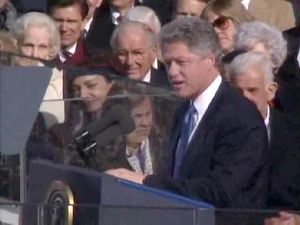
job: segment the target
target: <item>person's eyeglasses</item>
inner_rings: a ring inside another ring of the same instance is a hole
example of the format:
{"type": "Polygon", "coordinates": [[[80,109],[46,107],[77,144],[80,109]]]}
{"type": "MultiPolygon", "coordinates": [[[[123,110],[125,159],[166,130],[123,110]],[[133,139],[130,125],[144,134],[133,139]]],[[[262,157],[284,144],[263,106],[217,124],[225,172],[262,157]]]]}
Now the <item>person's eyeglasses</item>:
{"type": "Polygon", "coordinates": [[[229,26],[229,20],[230,18],[223,16],[221,16],[218,18],[213,22],[212,21],[212,26],[217,28],[221,30],[226,30],[229,26]]]}

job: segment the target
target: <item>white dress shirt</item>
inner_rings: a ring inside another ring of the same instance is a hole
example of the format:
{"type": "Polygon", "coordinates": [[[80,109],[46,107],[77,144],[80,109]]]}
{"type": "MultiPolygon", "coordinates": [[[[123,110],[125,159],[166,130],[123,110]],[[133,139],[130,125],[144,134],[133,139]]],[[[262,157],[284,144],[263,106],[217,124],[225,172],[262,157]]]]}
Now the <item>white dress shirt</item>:
{"type": "Polygon", "coordinates": [[[194,134],[197,128],[202,119],[202,118],[211,102],[220,86],[222,81],[222,79],[220,75],[218,75],[215,79],[204,92],[199,95],[193,102],[195,109],[196,107],[197,113],[197,121],[195,126],[189,138],[189,142],[194,134]]]}
{"type": "Polygon", "coordinates": [[[146,74],[143,79],[142,81],[149,83],[150,83],[151,77],[151,68],[146,74]]]}

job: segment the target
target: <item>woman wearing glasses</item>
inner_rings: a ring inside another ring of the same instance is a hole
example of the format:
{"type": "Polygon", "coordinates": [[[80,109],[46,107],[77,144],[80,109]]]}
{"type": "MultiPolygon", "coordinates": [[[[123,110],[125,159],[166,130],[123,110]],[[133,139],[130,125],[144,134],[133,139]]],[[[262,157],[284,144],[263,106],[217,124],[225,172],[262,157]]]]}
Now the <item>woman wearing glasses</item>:
{"type": "Polygon", "coordinates": [[[245,22],[252,21],[253,17],[248,13],[242,4],[240,0],[213,0],[209,1],[202,14],[202,17],[210,22],[214,26],[215,30],[219,37],[220,43],[224,54],[231,52],[233,49],[234,35],[239,25],[245,22]]]}

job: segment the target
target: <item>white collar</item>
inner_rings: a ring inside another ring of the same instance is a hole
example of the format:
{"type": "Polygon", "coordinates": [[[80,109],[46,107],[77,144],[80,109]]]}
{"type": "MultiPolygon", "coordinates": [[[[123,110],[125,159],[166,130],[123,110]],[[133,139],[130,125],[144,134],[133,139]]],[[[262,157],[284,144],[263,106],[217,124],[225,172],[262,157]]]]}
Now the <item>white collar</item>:
{"type": "Polygon", "coordinates": [[[204,92],[203,92],[192,102],[197,111],[197,121],[195,126],[190,136],[189,140],[190,140],[194,133],[202,118],[210,104],[216,93],[221,85],[222,79],[220,75],[218,75],[215,79],[204,92]]]}
{"type": "Polygon", "coordinates": [[[298,64],[300,68],[300,45],[299,43],[299,48],[297,58],[298,64]]]}
{"type": "Polygon", "coordinates": [[[151,68],[146,74],[143,79],[144,82],[150,83],[151,75],[151,68]]]}
{"type": "Polygon", "coordinates": [[[121,16],[122,16],[120,12],[116,11],[114,8],[110,7],[111,16],[112,20],[112,22],[114,25],[118,25],[119,24],[118,17],[121,16]]]}
{"type": "Polygon", "coordinates": [[[270,108],[271,107],[267,106],[267,115],[265,119],[264,120],[264,124],[265,122],[266,127],[268,127],[270,122],[270,108]]]}
{"type": "Polygon", "coordinates": [[[252,1],[250,0],[242,0],[241,2],[244,6],[246,9],[247,10],[248,10],[250,2],[252,1]]]}
{"type": "Polygon", "coordinates": [[[59,55],[61,62],[65,62],[66,60],[66,59],[63,53],[61,52],[66,51],[70,53],[70,54],[74,55],[76,50],[77,44],[77,42],[70,47],[70,48],[62,50],[59,52],[59,55]]]}
{"type": "Polygon", "coordinates": [[[85,33],[86,36],[86,32],[87,34],[93,21],[93,17],[91,17],[86,23],[84,27],[85,33]]]}
{"type": "Polygon", "coordinates": [[[193,102],[198,114],[198,122],[200,121],[208,107],[215,95],[221,84],[222,80],[222,79],[220,75],[218,75],[215,79],[208,87],[205,91],[200,94],[193,102]]]}
{"type": "Polygon", "coordinates": [[[267,106],[267,115],[265,119],[264,118],[264,122],[267,130],[268,138],[269,142],[270,140],[270,136],[271,138],[270,133],[270,128],[271,130],[270,123],[270,108],[271,107],[267,106]]]}

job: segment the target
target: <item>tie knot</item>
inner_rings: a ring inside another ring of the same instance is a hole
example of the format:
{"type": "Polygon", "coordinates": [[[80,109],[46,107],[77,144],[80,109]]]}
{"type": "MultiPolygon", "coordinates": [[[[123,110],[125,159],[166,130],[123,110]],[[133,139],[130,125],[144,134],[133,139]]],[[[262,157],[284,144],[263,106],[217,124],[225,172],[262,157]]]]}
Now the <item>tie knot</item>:
{"type": "Polygon", "coordinates": [[[116,19],[119,25],[121,22],[122,22],[123,18],[122,14],[121,16],[120,14],[116,19]]]}
{"type": "Polygon", "coordinates": [[[64,56],[66,60],[70,59],[72,57],[72,53],[68,52],[70,51],[65,50],[63,51],[62,52],[63,57],[64,56]]]}

